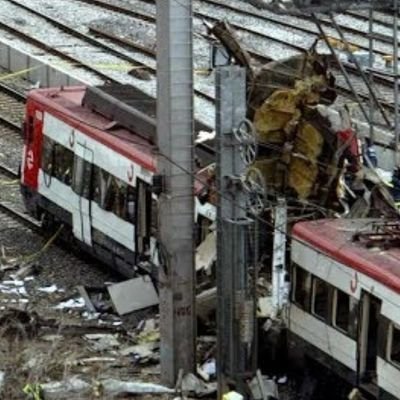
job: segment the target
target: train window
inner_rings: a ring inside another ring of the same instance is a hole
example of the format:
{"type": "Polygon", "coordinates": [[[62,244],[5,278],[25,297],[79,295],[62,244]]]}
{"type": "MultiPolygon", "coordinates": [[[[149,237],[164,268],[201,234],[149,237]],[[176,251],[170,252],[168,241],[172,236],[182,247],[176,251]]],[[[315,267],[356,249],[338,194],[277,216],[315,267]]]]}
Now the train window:
{"type": "Polygon", "coordinates": [[[293,298],[294,302],[306,311],[309,307],[308,305],[309,303],[310,281],[310,274],[306,271],[298,266],[295,266],[293,272],[294,270],[294,277],[293,298]]]}
{"type": "Polygon", "coordinates": [[[313,280],[312,303],[312,313],[321,318],[325,320],[328,318],[329,304],[329,284],[326,282],[314,276],[313,280]]]}
{"type": "Polygon", "coordinates": [[[54,172],[54,177],[65,184],[70,186],[72,181],[73,163],[74,156],[72,151],[64,147],[59,144],[55,143],[54,145],[54,156],[55,164],[53,172],[54,172]]]}
{"type": "Polygon", "coordinates": [[[75,156],[75,159],[73,175],[73,190],[79,195],[87,199],[90,199],[91,193],[92,164],[82,158],[78,156],[75,156]]]}
{"type": "Polygon", "coordinates": [[[54,158],[53,149],[53,143],[54,143],[51,139],[44,135],[43,139],[42,154],[41,163],[41,167],[44,172],[49,175],[53,175],[54,158]]]}
{"type": "Polygon", "coordinates": [[[391,330],[391,335],[390,356],[390,360],[395,363],[399,365],[400,365],[400,326],[396,325],[393,324],[391,330]]]}
{"type": "Polygon", "coordinates": [[[349,331],[350,317],[350,296],[342,291],[337,289],[336,288],[334,296],[334,303],[333,320],[334,326],[347,333],[349,331]]]}
{"type": "Polygon", "coordinates": [[[126,183],[100,168],[95,167],[94,174],[94,188],[93,199],[103,209],[111,212],[117,216],[132,223],[135,219],[136,197],[136,192],[135,188],[126,184],[126,183]]]}
{"type": "Polygon", "coordinates": [[[55,142],[51,139],[45,136],[44,135],[43,144],[41,166],[44,172],[49,175],[53,176],[57,179],[65,184],[70,185],[72,180],[73,160],[73,154],[70,150],[55,142]]]}
{"type": "Polygon", "coordinates": [[[126,195],[127,203],[126,209],[127,211],[127,221],[130,222],[134,222],[135,220],[136,199],[136,192],[134,187],[128,185],[127,188],[127,197],[126,195]]]}
{"type": "Polygon", "coordinates": [[[127,184],[119,179],[114,177],[113,178],[111,187],[115,190],[114,199],[114,203],[112,209],[113,213],[119,217],[123,219],[127,219],[127,184]]]}
{"type": "Polygon", "coordinates": [[[110,198],[109,189],[111,182],[112,176],[107,172],[100,168],[96,166],[94,168],[94,188],[93,199],[101,208],[105,209],[110,210],[109,204],[111,200],[110,198]]]}

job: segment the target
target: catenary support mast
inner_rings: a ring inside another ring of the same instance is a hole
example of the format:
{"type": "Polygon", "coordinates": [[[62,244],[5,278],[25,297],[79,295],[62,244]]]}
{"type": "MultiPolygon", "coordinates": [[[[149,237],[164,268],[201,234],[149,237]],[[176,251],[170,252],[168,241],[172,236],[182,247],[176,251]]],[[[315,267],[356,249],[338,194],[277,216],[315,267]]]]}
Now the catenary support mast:
{"type": "Polygon", "coordinates": [[[174,385],[179,371],[193,372],[195,364],[195,319],[194,290],[195,286],[193,228],[194,219],[193,178],[193,89],[192,0],[157,0],[157,130],[160,155],[159,160],[159,171],[165,179],[165,191],[160,195],[159,219],[162,266],[159,277],[160,299],[161,363],[162,380],[165,384],[174,385]]]}

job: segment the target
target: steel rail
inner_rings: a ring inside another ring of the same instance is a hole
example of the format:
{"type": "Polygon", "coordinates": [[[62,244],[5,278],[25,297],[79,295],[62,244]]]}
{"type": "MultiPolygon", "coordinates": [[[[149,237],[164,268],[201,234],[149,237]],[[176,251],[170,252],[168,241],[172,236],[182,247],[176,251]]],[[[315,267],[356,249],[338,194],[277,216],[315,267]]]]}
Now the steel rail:
{"type": "Polygon", "coordinates": [[[18,179],[19,177],[19,173],[6,166],[2,164],[0,164],[0,173],[6,176],[11,179],[18,179]]]}
{"type": "Polygon", "coordinates": [[[0,92],[3,92],[17,100],[21,102],[25,102],[26,98],[26,94],[18,90],[13,88],[0,80],[0,92]]]}
{"type": "Polygon", "coordinates": [[[35,221],[29,217],[18,211],[13,208],[6,203],[4,202],[0,202],[0,212],[9,216],[16,220],[20,223],[26,226],[30,229],[36,233],[43,234],[40,223],[35,221]]]}
{"type": "Polygon", "coordinates": [[[10,128],[15,131],[20,132],[22,126],[13,121],[2,115],[0,115],[0,123],[6,125],[10,128]]]}
{"type": "MultiPolygon", "coordinates": [[[[0,212],[9,216],[26,226],[37,233],[40,233],[41,229],[41,225],[33,219],[12,207],[10,203],[2,201],[0,201],[0,212]]],[[[0,164],[0,174],[4,175],[9,179],[18,179],[18,174],[16,174],[6,166],[0,164]]]]}

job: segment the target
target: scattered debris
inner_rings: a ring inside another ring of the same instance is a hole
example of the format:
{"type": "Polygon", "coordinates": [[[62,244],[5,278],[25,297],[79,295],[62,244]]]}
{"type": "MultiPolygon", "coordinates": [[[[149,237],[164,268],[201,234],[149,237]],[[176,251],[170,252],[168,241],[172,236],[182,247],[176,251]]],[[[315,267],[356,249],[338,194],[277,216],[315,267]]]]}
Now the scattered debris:
{"type": "Polygon", "coordinates": [[[131,356],[136,364],[142,365],[160,361],[159,360],[159,354],[154,352],[159,348],[158,343],[152,342],[145,343],[138,345],[130,346],[119,350],[119,354],[122,356],[131,356]]]}
{"type": "Polygon", "coordinates": [[[119,315],[123,315],[131,313],[135,311],[147,308],[159,304],[158,296],[153,283],[149,276],[140,276],[142,277],[135,278],[119,283],[108,286],[108,290],[115,309],[119,315]]]}
{"type": "Polygon", "coordinates": [[[97,311],[91,300],[89,295],[85,287],[81,285],[76,287],[80,295],[83,299],[86,307],[89,312],[92,313],[97,313],[97,311]]]}
{"type": "Polygon", "coordinates": [[[49,335],[44,335],[39,338],[44,341],[53,343],[59,341],[63,340],[64,338],[64,336],[59,334],[47,334],[49,335]]]}
{"type": "Polygon", "coordinates": [[[232,391],[223,395],[222,400],[244,400],[244,397],[240,394],[234,391],[232,391]]]}
{"type": "Polygon", "coordinates": [[[216,392],[217,388],[217,384],[213,382],[214,383],[205,383],[195,375],[191,373],[187,373],[183,378],[181,387],[184,394],[190,394],[198,396],[206,396],[216,392]]]}
{"type": "Polygon", "coordinates": [[[211,275],[211,268],[216,260],[216,233],[215,231],[208,234],[205,239],[197,248],[196,253],[196,264],[195,262],[197,272],[201,271],[205,271],[206,275],[211,275]]]}
{"type": "Polygon", "coordinates": [[[52,382],[41,385],[41,389],[43,393],[44,400],[59,400],[67,398],[69,399],[78,398],[84,398],[91,393],[92,388],[90,384],[79,378],[75,376],[71,376],[73,377],[68,378],[63,381],[57,382],[52,382]]]}
{"type": "Polygon", "coordinates": [[[176,391],[161,385],[151,383],[135,382],[131,382],[121,381],[113,379],[109,379],[102,381],[100,381],[103,392],[106,395],[111,395],[115,396],[123,393],[136,394],[172,394],[176,391]]]}
{"type": "Polygon", "coordinates": [[[57,286],[53,284],[53,285],[38,288],[37,291],[49,294],[56,293],[54,292],[60,291],[57,286]]]}
{"type": "Polygon", "coordinates": [[[202,377],[204,379],[208,382],[209,380],[217,378],[216,377],[216,361],[213,357],[212,359],[207,360],[204,364],[199,367],[198,370],[199,373],[202,377]]]}
{"type": "Polygon", "coordinates": [[[70,299],[60,303],[52,308],[62,310],[65,309],[76,309],[83,308],[85,305],[83,298],[79,297],[81,298],[70,299]]]}
{"type": "Polygon", "coordinates": [[[18,270],[14,275],[15,278],[18,279],[24,279],[30,275],[35,274],[36,274],[39,272],[39,268],[37,264],[29,264],[21,266],[20,267],[18,270]]]}
{"type": "Polygon", "coordinates": [[[262,376],[260,370],[258,370],[255,377],[253,379],[249,384],[250,390],[252,394],[252,398],[255,400],[275,400],[279,399],[278,389],[277,385],[275,381],[265,376],[262,376]]]}
{"type": "Polygon", "coordinates": [[[110,357],[91,357],[89,358],[83,358],[79,359],[74,363],[77,365],[85,365],[93,363],[114,363],[118,360],[116,358],[110,357]]]}
{"type": "Polygon", "coordinates": [[[86,334],[85,333],[84,338],[90,342],[90,347],[95,351],[101,352],[102,351],[114,349],[119,347],[121,344],[118,340],[118,335],[116,334],[86,334]]]}

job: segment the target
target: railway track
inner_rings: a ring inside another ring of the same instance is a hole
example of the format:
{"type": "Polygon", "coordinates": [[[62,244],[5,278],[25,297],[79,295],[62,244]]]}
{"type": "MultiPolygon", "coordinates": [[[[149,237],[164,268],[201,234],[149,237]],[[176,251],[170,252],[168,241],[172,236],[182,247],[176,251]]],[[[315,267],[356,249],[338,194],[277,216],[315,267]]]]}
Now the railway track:
{"type": "MultiPolygon", "coordinates": [[[[256,27],[252,27],[253,24],[231,23],[234,28],[241,33],[243,41],[253,58],[262,63],[266,63],[273,59],[272,55],[259,49],[251,42],[263,43],[261,47],[268,43],[275,49],[280,48],[292,55],[305,51],[318,35],[315,29],[306,28],[292,22],[282,21],[282,17],[276,16],[272,17],[258,14],[254,12],[250,13],[252,18],[257,18],[259,23],[256,27]],[[271,24],[275,27],[283,27],[291,32],[297,32],[296,40],[290,42],[276,34],[268,34],[260,28],[263,25],[271,24]]],[[[135,52],[140,52],[142,56],[151,57],[153,65],[149,62],[138,62],[130,56],[124,56],[125,62],[132,62],[133,67],[142,68],[155,77],[155,51],[130,38],[122,38],[112,32],[103,29],[91,27],[88,34],[79,32],[76,34],[80,39],[92,43],[93,46],[100,43],[99,47],[106,51],[112,47],[111,53],[116,56],[121,53],[121,47],[135,52]],[[109,44],[105,44],[104,41],[121,46],[118,51],[109,44]],[[104,39],[101,42],[98,38],[104,39]]],[[[155,25],[154,0],[140,0],[137,4],[142,3],[147,5],[148,11],[144,11],[142,7],[129,8],[125,5],[110,3],[103,0],[76,0],[75,3],[83,3],[117,13],[121,16],[134,18],[155,25]]],[[[36,10],[15,0],[7,0],[16,6],[22,7],[25,11],[30,12],[52,24],[61,30],[75,36],[77,30],[69,27],[66,23],[54,20],[55,18],[36,10]]],[[[393,85],[390,79],[380,77],[376,81],[379,85],[378,92],[382,92],[382,101],[386,110],[393,112],[393,101],[389,100],[393,85]]],[[[369,94],[365,87],[354,66],[347,63],[346,68],[352,79],[361,99],[369,101],[369,94]]],[[[249,12],[238,7],[221,3],[217,0],[202,0],[200,4],[206,4],[224,11],[225,15],[227,11],[231,11],[232,15],[240,15],[248,17],[249,12]]],[[[210,84],[201,85],[202,90],[195,90],[195,94],[210,103],[214,103],[214,88],[210,84]]],[[[220,17],[214,17],[212,12],[207,13],[200,11],[195,11],[194,16],[199,19],[211,23],[218,21],[220,17]]],[[[351,96],[351,91],[346,84],[340,83],[338,87],[339,93],[345,96],[351,96]]],[[[335,73],[340,76],[340,71],[336,69],[335,73]]],[[[105,75],[109,75],[102,73],[103,80],[105,75]]],[[[15,35],[20,33],[14,31],[15,35]]],[[[343,82],[343,77],[339,80],[343,82]]]]}
{"type": "MultiPolygon", "coordinates": [[[[274,58],[268,51],[264,51],[265,47],[270,47],[276,52],[278,48],[290,55],[305,51],[318,35],[316,28],[304,27],[304,23],[295,23],[290,19],[283,21],[281,16],[270,15],[242,9],[235,5],[222,3],[218,0],[201,0],[195,8],[194,16],[199,20],[213,23],[219,20],[218,13],[214,12],[217,7],[225,15],[229,10],[235,22],[231,24],[241,35],[242,41],[248,49],[252,57],[262,63],[268,62],[274,58]],[[295,40],[289,40],[279,37],[279,32],[271,33],[271,26],[268,34],[263,27],[270,25],[278,29],[286,28],[288,33],[295,32],[295,40]],[[258,20],[258,24],[245,24],[239,21],[239,17],[250,17],[258,20]],[[207,13],[200,9],[199,4],[211,7],[207,13]],[[262,43],[259,48],[253,42],[262,43]]],[[[152,62],[139,62],[130,56],[124,55],[125,62],[131,62],[133,67],[142,68],[155,77],[155,50],[147,47],[131,38],[123,38],[109,30],[93,27],[89,27],[88,33],[82,33],[55,18],[36,10],[15,0],[7,0],[17,7],[22,7],[26,12],[30,12],[61,30],[77,37],[91,43],[94,47],[97,43],[105,51],[110,50],[115,57],[121,53],[123,49],[135,52],[152,59],[152,62]],[[111,43],[119,45],[111,48],[111,43]]],[[[112,3],[104,0],[75,0],[75,4],[80,3],[111,11],[125,17],[131,17],[137,20],[144,21],[155,26],[155,17],[154,0],[137,0],[134,8],[126,5],[112,3]],[[135,7],[142,3],[145,7],[135,7]]],[[[377,91],[382,93],[380,97],[384,107],[390,112],[394,111],[393,101],[390,97],[393,87],[391,79],[383,77],[377,77],[376,82],[378,87],[377,91]]],[[[361,99],[369,102],[369,94],[354,65],[345,62],[345,67],[352,79],[361,99]]],[[[211,81],[207,84],[200,84],[202,90],[195,90],[195,94],[212,105],[214,101],[214,89],[211,81]]],[[[344,78],[338,69],[333,72],[340,77],[338,87],[339,93],[347,97],[352,95],[351,91],[344,82],[344,78]]],[[[14,31],[15,35],[20,33],[14,31]]]]}
{"type": "MultiPolygon", "coordinates": [[[[38,18],[43,20],[73,38],[78,39],[88,45],[103,51],[108,55],[116,58],[115,64],[118,64],[117,60],[127,63],[131,66],[131,76],[141,79],[148,79],[146,72],[150,74],[155,80],[156,72],[155,62],[153,66],[149,61],[145,62],[140,60],[133,55],[140,52],[141,58],[149,56],[142,46],[131,43],[129,49],[135,53],[128,54],[121,49],[118,49],[114,46],[101,41],[90,35],[82,32],[57,19],[15,0],[7,0],[10,4],[20,8],[38,18]]],[[[0,22],[0,28],[9,32],[36,46],[41,48],[52,54],[57,56],[66,61],[74,64],[94,74],[104,81],[113,82],[117,83],[119,80],[106,73],[99,68],[94,67],[92,63],[85,62],[74,56],[72,56],[65,51],[46,44],[45,42],[38,39],[7,23],[0,22]]],[[[209,93],[203,90],[195,89],[195,94],[201,98],[208,101],[214,101],[214,97],[209,93]]]]}
{"type": "Polygon", "coordinates": [[[18,90],[11,87],[3,82],[1,82],[0,85],[0,172],[7,175],[10,179],[16,179],[20,163],[22,151],[23,141],[21,133],[21,125],[24,113],[25,99],[25,94],[18,90]]]}
{"type": "MultiPolygon", "coordinates": [[[[231,21],[234,18],[230,18],[230,23],[238,32],[242,32],[264,42],[268,41],[297,53],[303,52],[309,48],[308,44],[313,43],[318,36],[318,32],[316,28],[303,27],[300,23],[295,24],[292,22],[283,21],[281,17],[276,15],[270,16],[266,16],[255,11],[246,11],[237,6],[228,5],[217,0],[201,0],[201,4],[206,4],[218,7],[223,10],[225,15],[230,11],[232,16],[241,14],[246,19],[249,15],[259,21],[258,25],[254,24],[247,24],[257,26],[253,28],[243,26],[244,22],[240,24],[231,21]],[[299,37],[304,38],[304,35],[308,35],[307,45],[291,43],[281,38],[276,32],[275,35],[267,34],[262,29],[258,29],[261,25],[260,21],[266,24],[271,23],[280,28],[284,27],[293,31],[297,31],[299,37]]],[[[80,2],[104,8],[111,11],[115,12],[155,24],[156,21],[154,13],[151,9],[154,5],[154,0],[140,0],[138,1],[149,6],[147,11],[140,10],[140,7],[130,8],[103,0],[77,0],[80,2]]],[[[385,77],[377,77],[376,81],[382,94],[381,100],[385,108],[391,113],[394,109],[393,102],[390,98],[393,88],[393,81],[385,77]]],[[[359,91],[359,97],[365,101],[369,101],[370,96],[360,76],[356,67],[350,63],[344,63],[346,70],[350,75],[355,86],[359,91]]],[[[96,28],[89,28],[93,33],[106,39],[112,40],[124,46],[130,47],[135,45],[131,39],[119,37],[115,33],[96,28]]],[[[267,56],[262,52],[251,48],[252,39],[248,38],[244,42],[247,46],[249,53],[253,58],[262,63],[270,62],[273,57],[267,56]]],[[[210,23],[214,23],[218,21],[220,17],[211,16],[212,12],[207,13],[195,11],[194,16],[210,23]]],[[[350,88],[344,83],[338,85],[338,92],[344,96],[353,97],[350,88]]],[[[341,76],[340,70],[337,66],[334,72],[336,75],[341,76]]],[[[155,56],[155,50],[148,50],[149,55],[155,56]]],[[[344,79],[342,76],[342,83],[344,79]]]]}
{"type": "Polygon", "coordinates": [[[2,191],[0,203],[0,222],[2,225],[2,231],[4,228],[4,223],[8,227],[10,227],[10,219],[18,223],[23,225],[36,233],[40,233],[40,224],[29,216],[23,213],[22,209],[9,199],[4,199],[4,190],[19,192],[18,173],[7,166],[3,164],[0,164],[0,187],[2,191]],[[4,222],[4,216],[8,216],[8,223],[4,222]]]}

